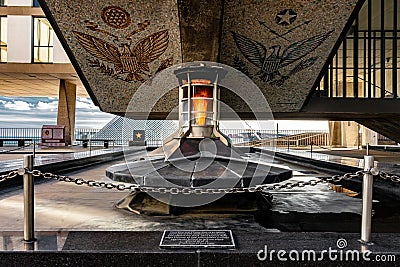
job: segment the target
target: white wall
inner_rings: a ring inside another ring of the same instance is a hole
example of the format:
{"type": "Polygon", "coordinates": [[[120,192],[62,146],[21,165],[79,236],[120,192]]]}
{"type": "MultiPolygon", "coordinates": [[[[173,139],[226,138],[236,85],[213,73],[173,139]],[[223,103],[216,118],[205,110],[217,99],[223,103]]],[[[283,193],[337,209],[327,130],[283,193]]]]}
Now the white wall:
{"type": "Polygon", "coordinates": [[[8,4],[6,5],[11,6],[32,6],[33,2],[32,0],[8,0],[8,4]]]}
{"type": "MultiPolygon", "coordinates": [[[[7,61],[11,63],[30,63],[31,61],[32,32],[32,16],[22,16],[8,15],[7,18],[8,27],[7,36],[8,42],[7,47],[8,53],[7,57],[7,61]]],[[[12,2],[17,2],[16,0],[12,2]]]]}
{"type": "MultiPolygon", "coordinates": [[[[7,30],[7,36],[8,40],[7,45],[8,53],[7,57],[7,61],[11,63],[31,63],[32,51],[32,26],[33,20],[31,16],[22,16],[9,15],[7,18],[8,27],[7,30]]],[[[54,33],[53,63],[70,63],[70,62],[61,44],[58,39],[54,33]]]]}
{"type": "Polygon", "coordinates": [[[62,46],[54,32],[54,36],[53,53],[53,62],[56,63],[70,63],[69,59],[62,46]]]}

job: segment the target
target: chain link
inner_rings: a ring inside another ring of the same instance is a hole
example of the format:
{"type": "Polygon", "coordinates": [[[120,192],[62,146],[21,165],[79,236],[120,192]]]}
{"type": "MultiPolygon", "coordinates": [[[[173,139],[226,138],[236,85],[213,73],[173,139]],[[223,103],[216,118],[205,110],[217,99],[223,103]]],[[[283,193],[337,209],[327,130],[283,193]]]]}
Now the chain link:
{"type": "Polygon", "coordinates": [[[379,173],[379,177],[384,180],[389,180],[394,183],[399,184],[400,182],[400,177],[396,175],[391,175],[381,171],[379,173]]]}
{"type": "Polygon", "coordinates": [[[41,177],[69,183],[73,183],[77,185],[86,185],[90,187],[95,187],[109,189],[115,189],[121,191],[132,191],[149,193],[170,194],[174,195],[179,194],[187,195],[194,194],[218,194],[237,193],[260,192],[266,192],[284,189],[302,188],[306,186],[315,186],[324,183],[336,183],[345,180],[349,180],[357,177],[361,177],[365,174],[378,174],[378,177],[384,180],[389,180],[396,184],[400,183],[400,177],[396,175],[391,175],[384,172],[373,169],[369,171],[358,171],[354,173],[347,173],[342,176],[338,175],[335,175],[331,177],[322,177],[304,182],[300,181],[296,182],[291,182],[271,184],[266,184],[243,188],[242,187],[226,188],[199,188],[177,187],[166,188],[164,187],[156,187],[142,186],[138,184],[132,184],[128,185],[124,184],[117,184],[104,182],[100,182],[93,180],[86,180],[82,178],[75,178],[67,176],[53,174],[48,172],[44,173],[38,170],[29,171],[28,169],[21,168],[17,171],[11,171],[10,173],[0,176],[0,182],[14,178],[25,173],[29,173],[36,177],[41,177]]]}
{"type": "Polygon", "coordinates": [[[19,175],[18,172],[19,171],[12,171],[7,174],[1,175],[0,176],[0,183],[6,180],[15,178],[16,177],[19,175]]]}

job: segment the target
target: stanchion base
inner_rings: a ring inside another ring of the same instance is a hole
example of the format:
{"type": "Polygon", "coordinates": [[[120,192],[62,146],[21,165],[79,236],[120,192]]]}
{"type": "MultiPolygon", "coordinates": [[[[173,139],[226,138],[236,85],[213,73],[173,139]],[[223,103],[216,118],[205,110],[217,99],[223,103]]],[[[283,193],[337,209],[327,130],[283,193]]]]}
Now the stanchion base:
{"type": "Polygon", "coordinates": [[[374,243],[370,241],[368,242],[360,239],[357,241],[363,245],[369,246],[374,245],[374,243]]]}
{"type": "Polygon", "coordinates": [[[31,240],[27,240],[23,239],[22,242],[26,244],[33,243],[37,241],[37,239],[35,238],[31,240]]]}

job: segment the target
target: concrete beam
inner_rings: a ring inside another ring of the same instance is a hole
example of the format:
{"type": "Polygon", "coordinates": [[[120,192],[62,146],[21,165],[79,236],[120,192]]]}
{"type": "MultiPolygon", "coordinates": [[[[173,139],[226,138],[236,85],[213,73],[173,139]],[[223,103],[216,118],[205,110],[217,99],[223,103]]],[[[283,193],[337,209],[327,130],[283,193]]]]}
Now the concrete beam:
{"type": "Polygon", "coordinates": [[[31,16],[46,16],[40,7],[22,6],[6,6],[4,7],[0,7],[0,16],[12,15],[31,16]]]}
{"type": "Polygon", "coordinates": [[[222,0],[203,0],[199,1],[195,0],[178,0],[178,6],[181,11],[179,14],[180,29],[181,33],[182,57],[183,62],[200,61],[217,61],[218,59],[220,47],[220,40],[222,17],[222,0]]]}
{"type": "Polygon", "coordinates": [[[45,74],[52,73],[75,74],[76,74],[75,70],[72,64],[70,63],[62,63],[46,64],[40,63],[36,64],[26,63],[9,63],[5,64],[0,64],[0,73],[47,73],[45,74]]]}
{"type": "Polygon", "coordinates": [[[386,98],[318,98],[316,97],[311,99],[307,105],[300,111],[307,117],[307,114],[312,114],[315,116],[323,118],[330,118],[334,120],[348,117],[350,114],[353,118],[372,117],[380,117],[384,114],[391,115],[400,115],[400,99],[386,98]]]}
{"type": "MultiPolygon", "coordinates": [[[[267,100],[273,112],[287,113],[300,111],[318,76],[336,44],[344,35],[361,6],[363,1],[351,0],[338,0],[333,3],[324,1],[307,1],[303,4],[291,4],[287,1],[266,0],[262,1],[182,0],[175,1],[171,0],[160,1],[152,0],[143,1],[108,0],[80,1],[38,0],[76,69],[82,81],[93,100],[103,111],[115,114],[124,114],[132,98],[142,84],[156,75],[160,69],[182,62],[197,60],[217,61],[231,66],[243,72],[253,80],[267,100]],[[131,52],[145,50],[144,40],[157,46],[159,53],[143,62],[140,68],[131,66],[128,60],[143,60],[134,53],[127,53],[122,42],[129,35],[131,52]],[[116,14],[123,19],[121,24],[114,24],[116,14]],[[110,55],[104,50],[104,46],[114,51],[110,55]],[[102,47],[96,48],[96,43],[101,43],[102,47]]],[[[162,96],[159,102],[152,107],[148,119],[164,118],[176,107],[178,94],[174,91],[162,96]]],[[[220,100],[233,108],[241,118],[246,118],[249,110],[242,100],[232,94],[222,92],[220,100]]],[[[140,97],[144,99],[135,106],[135,112],[147,116],[149,109],[147,99],[154,94],[154,90],[149,90],[140,97]]],[[[241,89],[249,91],[244,84],[241,89]]]]}

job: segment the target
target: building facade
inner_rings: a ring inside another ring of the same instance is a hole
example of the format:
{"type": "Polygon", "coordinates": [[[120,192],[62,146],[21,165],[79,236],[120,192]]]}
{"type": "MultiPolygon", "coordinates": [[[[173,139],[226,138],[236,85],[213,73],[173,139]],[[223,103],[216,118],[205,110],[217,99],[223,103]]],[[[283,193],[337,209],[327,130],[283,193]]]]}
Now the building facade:
{"type": "Polygon", "coordinates": [[[3,96],[59,96],[59,105],[57,123],[66,126],[66,134],[70,144],[75,122],[75,107],[76,95],[87,97],[86,91],[82,85],[70,61],[52,27],[46,18],[37,0],[0,0],[0,94],[3,96]]]}

